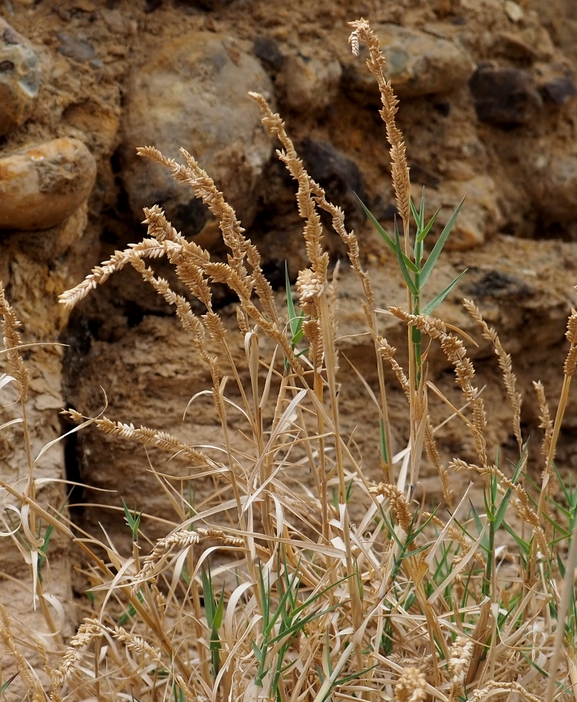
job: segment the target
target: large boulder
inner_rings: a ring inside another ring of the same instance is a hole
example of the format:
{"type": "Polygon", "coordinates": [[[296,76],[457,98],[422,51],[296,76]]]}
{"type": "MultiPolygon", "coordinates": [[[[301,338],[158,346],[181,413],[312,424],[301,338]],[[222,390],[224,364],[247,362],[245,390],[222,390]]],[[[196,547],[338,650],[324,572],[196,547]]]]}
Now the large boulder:
{"type": "Polygon", "coordinates": [[[208,212],[189,189],[175,183],[167,169],[136,157],[137,146],[154,145],[169,157],[177,157],[180,146],[186,148],[211,175],[246,226],[254,217],[257,199],[256,195],[263,168],[271,154],[271,143],[261,124],[259,110],[246,93],[256,91],[270,98],[273,85],[256,58],[239,49],[226,36],[207,32],[198,32],[170,42],[153,55],[149,61],[132,75],[126,95],[123,154],[123,178],[131,207],[136,217],[142,218],[142,208],[156,203],[162,205],[173,225],[187,234],[196,234],[202,230],[208,219],[208,212]]]}
{"type": "MultiPolygon", "coordinates": [[[[390,80],[397,95],[403,98],[450,92],[466,84],[476,68],[471,57],[459,41],[439,34],[387,23],[374,27],[387,62],[385,69],[386,76],[390,80]]],[[[349,89],[367,102],[378,102],[379,96],[374,78],[366,69],[363,61],[349,60],[345,68],[346,85],[349,89]]],[[[367,49],[361,46],[361,56],[365,56],[367,49]]]]}

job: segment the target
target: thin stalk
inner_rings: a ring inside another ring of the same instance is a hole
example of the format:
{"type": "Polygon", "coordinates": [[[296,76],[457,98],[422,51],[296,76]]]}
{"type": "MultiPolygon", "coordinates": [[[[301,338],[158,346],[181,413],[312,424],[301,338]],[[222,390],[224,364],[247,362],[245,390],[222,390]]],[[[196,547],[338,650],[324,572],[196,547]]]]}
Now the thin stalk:
{"type": "MultiPolygon", "coordinates": [[[[537,510],[537,515],[540,521],[545,511],[550,490],[550,481],[553,474],[553,463],[556,451],[556,447],[569,397],[569,392],[577,361],[577,311],[573,309],[568,321],[566,336],[570,343],[570,348],[564,366],[564,375],[560,398],[553,427],[553,431],[549,447],[541,490],[537,510]]],[[[537,561],[537,544],[535,543],[532,550],[529,573],[534,575],[537,561]]]]}
{"type": "Polygon", "coordinates": [[[565,567],[565,575],[563,583],[563,590],[560,604],[557,611],[557,626],[555,638],[553,654],[551,658],[548,672],[549,676],[545,695],[544,702],[552,702],[555,695],[557,679],[557,673],[562,655],[565,653],[564,642],[564,637],[565,623],[571,600],[574,595],[574,588],[575,568],[577,564],[577,520],[575,520],[572,531],[570,548],[565,567]]]}

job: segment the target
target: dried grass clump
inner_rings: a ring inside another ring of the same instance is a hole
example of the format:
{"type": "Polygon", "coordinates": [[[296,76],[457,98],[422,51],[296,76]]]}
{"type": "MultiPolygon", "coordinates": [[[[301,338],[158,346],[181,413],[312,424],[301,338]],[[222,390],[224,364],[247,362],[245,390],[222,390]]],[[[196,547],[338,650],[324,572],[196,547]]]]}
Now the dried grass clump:
{"type": "MultiPolygon", "coordinates": [[[[182,165],[147,146],[138,153],[163,165],[211,209],[229,251],[226,262],[212,260],[209,253],[177,232],[157,205],[145,210],[148,236],[97,267],[60,301],[70,308],[128,264],[170,304],[210,372],[212,397],[222,431],[221,444],[200,450],[169,434],[103,417],[86,419],[72,410],[69,416],[123,440],[163,449],[189,466],[192,493],[196,478],[214,477],[215,491],[197,507],[173,490],[166,475],[156,474],[175,508],[174,528],[142,556],[138,542],[144,538],[139,515],[124,510],[135,548],[128,557],[36,505],[32,459],[25,491],[1,484],[18,506],[22,533],[27,539],[35,594],[42,587],[32,520],[39,515],[81,547],[99,604],[66,646],[55,637],[48,653],[38,637],[30,636],[27,645],[45,656],[44,684],[30,671],[7,612],[2,606],[0,639],[21,675],[30,699],[75,700],[264,700],[320,702],[330,699],[421,701],[571,699],[577,689],[576,641],[577,621],[572,585],[577,549],[577,499],[563,524],[554,522],[552,512],[555,449],[577,356],[577,313],[573,312],[568,329],[570,348],[559,411],[552,421],[542,385],[536,386],[545,439],[542,496],[533,494],[526,480],[527,448],[520,430],[520,401],[509,355],[472,302],[464,303],[495,350],[510,400],[519,457],[511,471],[489,460],[485,409],[460,332],[419,309],[418,298],[410,290],[408,310],[390,309],[408,328],[409,368],[403,369],[394,359],[395,350],[381,335],[369,276],[362,266],[357,237],[346,229],[343,215],[306,171],[280,119],[260,95],[251,95],[263,111],[263,124],[280,141],[279,156],[298,185],[297,200],[309,266],[298,274],[296,289],[302,316],[296,314],[291,296],[282,310],[261,268],[260,256],[211,178],[184,149],[182,165]],[[330,277],[319,210],[328,212],[364,290],[363,311],[374,344],[378,383],[374,407],[382,427],[382,482],[373,485],[367,478],[340,421],[335,276],[330,277]],[[429,395],[438,397],[473,438],[476,464],[458,458],[443,466],[428,409],[429,395]],[[439,344],[454,368],[465,407],[454,407],[427,378],[426,360],[419,349],[423,337],[439,344]],[[384,367],[390,365],[407,398],[410,429],[406,449],[393,455],[384,367]],[[439,472],[450,511],[428,514],[412,499],[422,460],[423,446],[439,472]],[[243,383],[232,339],[212,302],[212,285],[224,284],[238,296],[237,319],[251,381],[243,383]],[[470,507],[467,493],[451,496],[447,478],[450,470],[473,472],[485,481],[485,508],[470,507]],[[511,568],[505,574],[496,537],[508,530],[519,546],[511,568]],[[153,269],[156,258],[168,259],[188,294],[177,293],[153,269]],[[253,450],[241,452],[228,413],[239,412],[247,421],[241,432],[253,450]],[[313,487],[298,490],[290,479],[291,469],[307,467],[313,487]],[[352,525],[348,503],[353,485],[356,503],[365,507],[363,517],[352,525]],[[506,522],[512,508],[523,529],[515,533],[506,522]],[[206,312],[197,315],[190,299],[200,300],[206,312]]],[[[404,140],[394,120],[399,104],[383,72],[385,61],[367,21],[352,22],[351,45],[356,54],[361,41],[369,46],[368,65],[381,90],[387,137],[391,146],[392,175],[405,241],[404,257],[410,256],[412,202],[404,140]]],[[[0,307],[7,358],[20,390],[24,418],[27,375],[19,351],[18,323],[0,288],[0,307]]]]}

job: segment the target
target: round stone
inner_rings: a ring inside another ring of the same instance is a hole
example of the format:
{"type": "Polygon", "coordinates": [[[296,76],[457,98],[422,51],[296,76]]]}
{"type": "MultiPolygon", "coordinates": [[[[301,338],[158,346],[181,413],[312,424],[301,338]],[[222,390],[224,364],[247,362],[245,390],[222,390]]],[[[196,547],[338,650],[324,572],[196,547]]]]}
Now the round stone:
{"type": "Polygon", "coordinates": [[[33,230],[47,229],[61,222],[76,211],[89,195],[96,177],[96,161],[88,149],[79,139],[61,138],[39,144],[0,158],[0,229],[33,230]]]}
{"type": "Polygon", "coordinates": [[[253,90],[271,98],[272,86],[269,78],[256,58],[244,52],[225,36],[207,32],[200,32],[172,41],[155,53],[149,61],[135,72],[128,84],[124,117],[123,179],[131,207],[136,217],[142,219],[142,207],[158,204],[163,207],[174,226],[187,234],[198,234],[209,220],[208,212],[190,189],[176,183],[167,169],[136,156],[136,147],[153,144],[169,157],[179,157],[179,148],[183,147],[192,154],[215,181],[246,227],[252,222],[256,209],[258,188],[264,166],[271,154],[271,143],[262,126],[260,111],[246,93],[253,90]]]}

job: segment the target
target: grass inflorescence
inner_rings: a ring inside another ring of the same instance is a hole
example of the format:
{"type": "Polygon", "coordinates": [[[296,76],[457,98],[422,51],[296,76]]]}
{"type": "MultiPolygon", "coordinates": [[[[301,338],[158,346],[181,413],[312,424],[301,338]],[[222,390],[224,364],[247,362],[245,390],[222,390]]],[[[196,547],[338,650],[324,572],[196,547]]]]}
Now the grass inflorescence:
{"type": "MultiPolygon", "coordinates": [[[[570,316],[567,337],[570,344],[559,408],[552,419],[542,384],[535,387],[544,434],[542,483],[532,483],[527,474],[528,446],[521,433],[519,396],[510,358],[472,301],[464,305],[494,348],[510,403],[518,455],[513,467],[491,459],[486,437],[486,411],[461,332],[432,314],[461,278],[424,299],[423,292],[457,216],[456,210],[427,256],[424,244],[436,221],[425,219],[425,200],[413,204],[403,136],[394,121],[399,104],[383,72],[385,61],[367,21],[352,22],[351,46],[357,54],[360,42],[369,48],[368,66],[380,88],[401,230],[389,235],[364,207],[398,262],[407,290],[407,308],[389,308],[407,326],[408,368],[402,368],[379,328],[376,302],[355,234],[347,230],[343,213],[307,173],[280,118],[259,94],[250,95],[262,109],[264,126],[280,143],[278,155],[298,185],[297,201],[309,265],[297,274],[296,304],[287,279],[286,307],[280,305],[261,267],[261,257],[212,179],[183,148],[181,165],[149,146],[138,152],[162,165],[206,204],[218,222],[229,252],[226,262],[212,260],[210,253],[176,231],[156,204],[145,211],[148,236],[96,267],[83,283],[61,296],[69,308],[129,264],[172,306],[210,374],[212,397],[222,433],[221,444],[204,449],[186,444],[178,436],[100,416],[89,419],[70,409],[69,417],[124,440],[162,449],[189,465],[192,488],[174,492],[166,475],[157,475],[175,510],[173,530],[147,547],[141,511],[122,502],[133,550],[123,556],[113,545],[81,532],[59,506],[53,513],[37,504],[32,451],[24,488],[3,484],[19,522],[9,533],[30,563],[34,601],[44,602],[42,572],[50,558],[48,535],[57,530],[80,547],[91,579],[92,610],[69,641],[62,641],[44,603],[50,638],[18,632],[7,604],[0,604],[0,636],[32,700],[264,700],[322,702],[329,699],[396,700],[403,702],[502,699],[546,702],[574,698],[577,687],[577,615],[573,585],[577,553],[577,489],[562,482],[554,454],[577,357],[577,311],[570,316]],[[380,425],[381,481],[369,481],[342,425],[339,399],[336,285],[323,244],[322,210],[328,214],[362,286],[364,319],[375,350],[377,387],[371,392],[380,425]],[[431,400],[440,398],[473,441],[475,460],[457,457],[443,466],[428,407],[431,400]],[[465,404],[457,408],[428,379],[426,350],[437,342],[453,367],[465,404]],[[248,385],[231,344],[235,343],[212,301],[212,285],[225,284],[237,297],[237,323],[244,340],[248,385]],[[406,395],[409,424],[406,449],[394,452],[385,376],[390,367],[406,395]],[[446,502],[431,513],[413,499],[425,453],[438,471],[446,502]],[[484,505],[472,504],[468,491],[453,495],[447,477],[453,471],[475,474],[484,484],[484,505]],[[154,271],[153,261],[167,258],[188,294],[177,292],[154,271]],[[214,479],[213,494],[193,500],[195,475],[214,479]],[[310,482],[299,489],[289,472],[306,467],[310,482]],[[43,671],[26,664],[26,650],[33,650],[43,659],[43,671]],[[503,535],[518,549],[504,561],[503,535]],[[244,417],[243,430],[230,427],[230,413],[244,417]],[[351,501],[365,511],[352,524],[351,501]],[[198,314],[189,299],[201,302],[205,313],[198,314]]],[[[0,289],[0,311],[10,375],[0,377],[0,389],[10,381],[19,385],[24,441],[29,441],[25,403],[28,387],[16,317],[0,289]]],[[[2,692],[8,695],[13,678],[2,680],[2,692]]]]}

